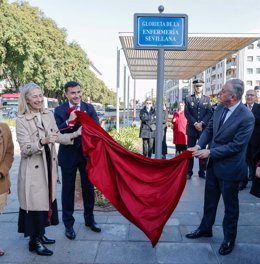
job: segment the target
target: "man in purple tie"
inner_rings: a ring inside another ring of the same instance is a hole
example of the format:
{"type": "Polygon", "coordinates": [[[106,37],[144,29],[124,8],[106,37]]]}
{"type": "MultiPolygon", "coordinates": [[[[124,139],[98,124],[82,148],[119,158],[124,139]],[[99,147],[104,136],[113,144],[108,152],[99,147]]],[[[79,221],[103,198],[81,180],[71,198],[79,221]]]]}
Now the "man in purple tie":
{"type": "MultiPolygon", "coordinates": [[[[82,156],[81,135],[78,138],[74,140],[74,144],[69,146],[60,144],[58,155],[58,161],[62,174],[62,219],[65,226],[65,233],[66,237],[73,240],[76,236],[76,234],[73,227],[75,220],[73,216],[74,208],[75,183],[77,170],[79,170],[80,174],[82,191],[82,196],[84,208],[84,215],[85,225],[91,228],[92,231],[100,233],[101,229],[95,221],[93,213],[94,205],[94,185],[89,181],[87,172],[86,171],[86,157],[82,156]]],[[[77,110],[84,111],[94,120],[99,123],[98,117],[93,105],[86,103],[81,100],[81,89],[80,84],[74,81],[70,81],[64,85],[65,97],[69,100],[55,109],[54,114],[58,128],[60,129],[62,133],[72,133],[78,129],[80,125],[78,122],[74,122],[72,126],[68,126],[70,121],[74,120],[77,116],[75,112],[77,110]],[[68,108],[74,108],[75,110],[68,114],[68,108]]]]}
{"type": "Polygon", "coordinates": [[[216,108],[210,121],[200,137],[196,146],[192,148],[193,152],[193,156],[202,159],[208,158],[206,182],[205,186],[204,207],[204,212],[203,217],[199,226],[196,230],[185,236],[190,239],[196,239],[202,237],[212,237],[213,233],[212,230],[215,220],[219,199],[222,194],[225,209],[224,212],[223,227],[224,239],[219,249],[219,254],[224,255],[231,253],[234,247],[237,233],[237,225],[239,214],[239,203],[238,199],[239,183],[243,178],[247,171],[247,166],[245,158],[247,145],[253,130],[255,118],[252,114],[241,101],[244,90],[244,82],[238,79],[233,79],[226,82],[219,94],[219,99],[220,103],[216,108]],[[225,117],[223,118],[225,109],[228,109],[225,117]],[[210,149],[204,148],[210,143],[210,149]],[[220,125],[221,121],[224,124],[220,125]]]}

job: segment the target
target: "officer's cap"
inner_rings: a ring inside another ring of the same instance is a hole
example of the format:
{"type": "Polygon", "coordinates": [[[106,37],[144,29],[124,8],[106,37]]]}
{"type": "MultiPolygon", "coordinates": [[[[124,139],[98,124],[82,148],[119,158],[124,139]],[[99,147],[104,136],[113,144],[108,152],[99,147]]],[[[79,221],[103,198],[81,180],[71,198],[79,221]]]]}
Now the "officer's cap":
{"type": "Polygon", "coordinates": [[[204,82],[204,81],[200,79],[196,79],[193,81],[193,85],[198,86],[203,86],[204,82]]]}
{"type": "Polygon", "coordinates": [[[255,85],[254,90],[260,90],[260,86],[256,86],[255,85]]]}

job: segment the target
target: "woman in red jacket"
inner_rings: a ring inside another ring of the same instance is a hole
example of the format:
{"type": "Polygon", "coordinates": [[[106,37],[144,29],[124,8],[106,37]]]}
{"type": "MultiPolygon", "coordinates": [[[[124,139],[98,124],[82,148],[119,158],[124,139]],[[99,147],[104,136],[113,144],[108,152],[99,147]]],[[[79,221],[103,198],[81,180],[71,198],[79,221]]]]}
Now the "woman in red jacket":
{"type": "Polygon", "coordinates": [[[181,153],[187,149],[187,139],[186,130],[187,120],[184,114],[184,104],[185,103],[181,102],[178,104],[178,108],[176,112],[174,112],[172,121],[173,127],[173,143],[175,144],[176,148],[176,155],[180,154],[181,153]]]}

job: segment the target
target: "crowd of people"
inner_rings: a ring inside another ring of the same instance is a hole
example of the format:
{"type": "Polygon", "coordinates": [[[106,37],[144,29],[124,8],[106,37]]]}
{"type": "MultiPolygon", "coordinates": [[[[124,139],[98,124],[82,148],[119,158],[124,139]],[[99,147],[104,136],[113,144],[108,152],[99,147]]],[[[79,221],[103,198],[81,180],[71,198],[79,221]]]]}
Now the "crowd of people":
{"type": "MultiPolygon", "coordinates": [[[[44,109],[43,91],[40,86],[34,83],[29,83],[21,87],[16,124],[16,135],[20,148],[21,156],[18,177],[18,197],[19,203],[18,232],[29,238],[29,251],[34,251],[39,255],[49,256],[54,253],[46,245],[55,244],[55,240],[45,236],[45,228],[51,225],[57,225],[59,221],[56,194],[58,175],[58,164],[61,168],[62,184],[61,202],[62,206],[62,219],[65,231],[65,235],[69,240],[74,240],[76,236],[74,229],[74,203],[75,183],[77,170],[80,174],[83,203],[84,207],[83,214],[85,225],[95,232],[101,232],[100,226],[96,223],[93,212],[94,208],[94,187],[88,178],[88,174],[86,170],[87,158],[82,154],[81,133],[81,126],[77,121],[77,110],[84,111],[99,125],[99,120],[93,104],[81,101],[81,85],[74,81],[70,81],[64,85],[64,93],[67,101],[55,109],[54,113],[44,109]],[[55,142],[60,144],[58,154],[56,154],[55,142]]],[[[206,180],[205,184],[204,211],[202,221],[196,230],[185,236],[190,239],[196,239],[200,237],[211,237],[219,200],[222,195],[225,208],[223,223],[223,230],[224,238],[219,250],[219,254],[224,255],[231,253],[235,245],[239,212],[238,192],[246,187],[248,179],[252,180],[251,194],[260,197],[260,105],[257,100],[257,93],[259,86],[246,92],[246,104],[241,103],[244,91],[244,82],[238,79],[228,80],[218,95],[218,104],[213,108],[208,97],[202,94],[203,80],[193,80],[194,94],[187,96],[184,102],[179,102],[178,107],[171,120],[173,127],[173,142],[176,147],[176,156],[188,149],[193,152],[192,156],[200,161],[198,176],[206,180]]],[[[10,180],[9,173],[14,157],[14,147],[10,129],[7,124],[0,122],[0,211],[6,204],[6,198],[10,191],[10,180]]],[[[151,98],[147,98],[144,106],[140,112],[140,135],[143,145],[143,155],[151,158],[155,148],[156,118],[156,111],[151,98]]],[[[168,111],[163,104],[162,133],[162,148],[161,159],[166,159],[167,151],[166,138],[168,118],[168,111]]],[[[187,179],[191,179],[193,172],[193,158],[189,165],[187,179]]],[[[0,249],[0,256],[4,256],[4,250],[0,249]]]]}

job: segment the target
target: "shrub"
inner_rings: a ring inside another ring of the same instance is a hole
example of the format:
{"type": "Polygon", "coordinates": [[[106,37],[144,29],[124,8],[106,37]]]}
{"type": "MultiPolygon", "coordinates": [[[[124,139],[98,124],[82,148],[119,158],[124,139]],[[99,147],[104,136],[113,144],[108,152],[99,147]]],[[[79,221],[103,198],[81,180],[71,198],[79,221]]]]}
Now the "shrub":
{"type": "Polygon", "coordinates": [[[109,134],[121,145],[127,149],[134,152],[139,153],[140,151],[140,143],[139,132],[139,128],[135,126],[130,126],[128,127],[120,128],[120,130],[118,134],[116,130],[117,129],[112,129],[109,134]]]}
{"type": "MultiPolygon", "coordinates": [[[[118,134],[116,130],[114,127],[109,133],[118,143],[130,151],[139,153],[140,146],[139,129],[138,127],[134,126],[128,126],[130,127],[120,128],[120,130],[118,134]]],[[[96,197],[95,204],[98,206],[102,207],[106,207],[109,203],[109,202],[105,197],[99,190],[95,188],[95,199],[96,197]]]]}

